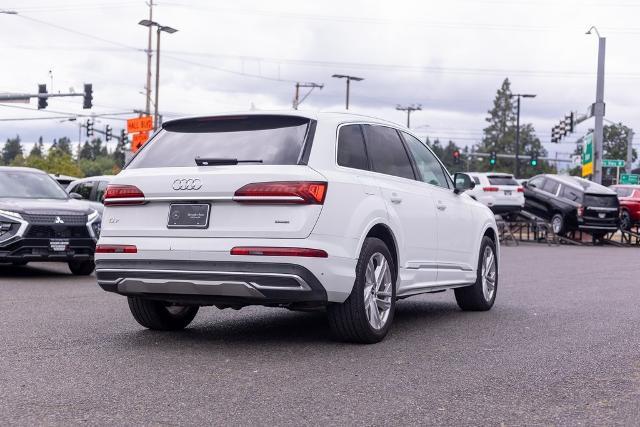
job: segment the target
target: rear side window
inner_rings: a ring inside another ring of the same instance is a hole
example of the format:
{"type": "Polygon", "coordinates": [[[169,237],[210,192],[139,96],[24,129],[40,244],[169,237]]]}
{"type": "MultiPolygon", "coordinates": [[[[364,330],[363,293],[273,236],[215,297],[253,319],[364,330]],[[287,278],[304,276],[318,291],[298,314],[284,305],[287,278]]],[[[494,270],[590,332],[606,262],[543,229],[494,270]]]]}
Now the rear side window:
{"type": "Polygon", "coordinates": [[[507,175],[490,175],[486,178],[488,178],[490,184],[494,185],[511,186],[519,186],[518,182],[515,180],[513,176],[507,175]]]}
{"type": "Polygon", "coordinates": [[[345,125],[340,128],[338,139],[338,150],[337,159],[338,165],[358,169],[368,170],[369,168],[368,161],[363,134],[359,125],[345,125]]]}
{"type": "Polygon", "coordinates": [[[564,185],[562,187],[561,196],[567,199],[575,202],[582,203],[582,193],[580,190],[564,185]]]}
{"type": "Polygon", "coordinates": [[[395,176],[411,179],[415,179],[415,177],[409,157],[399,136],[396,130],[388,127],[373,125],[364,125],[363,128],[365,132],[367,151],[371,160],[374,171],[385,174],[395,176]]]}
{"type": "Polygon", "coordinates": [[[161,132],[141,150],[127,168],[187,167],[195,166],[195,157],[207,158],[249,160],[262,161],[256,164],[283,165],[297,165],[301,159],[310,120],[302,117],[269,115],[251,115],[247,116],[232,116],[177,120],[166,124],[161,132]]]}
{"type": "Polygon", "coordinates": [[[619,205],[617,196],[613,195],[602,195],[584,194],[584,206],[597,207],[617,208],[619,205]]]}
{"type": "Polygon", "coordinates": [[[543,191],[553,194],[556,194],[557,191],[559,186],[559,183],[551,179],[546,179],[542,188],[543,191]]]}
{"type": "Polygon", "coordinates": [[[476,176],[471,176],[471,177],[473,181],[476,185],[480,185],[480,181],[478,177],[476,176]]]}

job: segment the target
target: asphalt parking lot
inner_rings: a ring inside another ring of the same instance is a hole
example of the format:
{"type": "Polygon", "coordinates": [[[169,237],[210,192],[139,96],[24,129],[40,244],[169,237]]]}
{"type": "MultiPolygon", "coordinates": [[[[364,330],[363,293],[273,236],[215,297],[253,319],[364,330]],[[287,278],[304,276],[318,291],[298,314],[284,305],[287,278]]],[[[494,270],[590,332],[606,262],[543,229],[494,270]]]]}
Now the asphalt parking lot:
{"type": "Polygon", "coordinates": [[[181,333],[160,333],[143,330],[131,318],[124,298],[102,292],[91,278],[72,277],[64,265],[35,264],[24,267],[1,267],[0,292],[0,410],[3,424],[248,424],[426,424],[445,425],[478,424],[592,424],[636,425],[640,419],[640,272],[637,249],[605,247],[551,247],[530,244],[517,247],[504,247],[497,304],[489,313],[462,313],[457,307],[451,291],[400,301],[394,326],[384,343],[368,346],[333,343],[323,314],[291,312],[282,309],[248,308],[238,311],[203,308],[190,328],[181,333]]]}

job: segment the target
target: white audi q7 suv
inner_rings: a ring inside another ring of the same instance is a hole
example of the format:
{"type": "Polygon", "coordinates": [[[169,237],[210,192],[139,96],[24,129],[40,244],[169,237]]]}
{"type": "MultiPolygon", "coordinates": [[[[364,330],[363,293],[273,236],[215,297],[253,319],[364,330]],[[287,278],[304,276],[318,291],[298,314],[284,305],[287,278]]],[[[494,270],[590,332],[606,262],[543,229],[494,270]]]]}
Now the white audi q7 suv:
{"type": "Polygon", "coordinates": [[[397,300],[414,295],[452,289],[462,310],[489,310],[495,302],[498,282],[499,248],[495,218],[489,209],[463,192],[474,185],[466,174],[456,174],[453,180],[433,152],[407,129],[387,121],[347,113],[253,113],[189,118],[166,122],[106,189],[102,230],[96,251],[97,281],[104,290],[127,296],[132,316],[144,327],[157,330],[177,330],[189,325],[201,306],[237,309],[251,304],[299,310],[326,309],[334,335],[344,341],[371,343],[383,340],[392,322],[397,300]]]}

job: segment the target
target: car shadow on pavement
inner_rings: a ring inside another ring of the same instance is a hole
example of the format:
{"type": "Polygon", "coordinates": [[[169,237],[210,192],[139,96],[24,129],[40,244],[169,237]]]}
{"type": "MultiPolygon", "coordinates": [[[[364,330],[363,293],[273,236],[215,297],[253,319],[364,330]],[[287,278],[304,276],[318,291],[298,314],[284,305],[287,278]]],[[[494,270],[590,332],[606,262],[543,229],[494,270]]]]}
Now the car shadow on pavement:
{"type": "Polygon", "coordinates": [[[48,266],[43,266],[42,264],[36,265],[29,264],[25,266],[17,266],[10,264],[0,264],[0,277],[29,277],[62,276],[70,276],[71,274],[67,269],[66,265],[62,268],[52,265],[48,266]]]}
{"type": "MultiPolygon", "coordinates": [[[[160,341],[166,344],[175,343],[181,345],[219,345],[221,341],[225,343],[271,345],[302,343],[327,343],[340,344],[333,341],[327,318],[325,312],[293,312],[280,309],[265,310],[252,308],[241,310],[236,314],[225,311],[224,316],[219,313],[210,314],[211,308],[204,308],[191,326],[181,332],[158,332],[141,329],[131,332],[118,335],[120,339],[126,340],[128,344],[156,346],[160,341]],[[251,310],[252,314],[242,313],[251,310]]],[[[398,304],[390,338],[401,338],[405,332],[409,334],[429,328],[438,328],[444,323],[452,323],[463,314],[454,302],[417,300],[415,301],[402,301],[398,304]]]]}

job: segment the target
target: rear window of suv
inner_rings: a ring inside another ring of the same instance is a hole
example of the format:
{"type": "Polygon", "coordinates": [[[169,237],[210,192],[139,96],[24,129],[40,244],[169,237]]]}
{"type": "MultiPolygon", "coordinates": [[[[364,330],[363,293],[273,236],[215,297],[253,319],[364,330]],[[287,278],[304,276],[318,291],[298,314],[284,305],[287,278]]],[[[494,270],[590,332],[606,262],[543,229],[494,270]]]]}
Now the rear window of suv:
{"type": "Polygon", "coordinates": [[[586,206],[594,207],[598,207],[617,208],[619,205],[619,203],[616,195],[603,195],[585,194],[583,204],[586,206]]]}
{"type": "Polygon", "coordinates": [[[505,175],[489,175],[487,177],[491,185],[517,186],[519,186],[519,183],[515,180],[513,176],[505,175]]]}
{"type": "Polygon", "coordinates": [[[165,124],[161,132],[147,144],[131,162],[127,168],[187,167],[195,166],[195,157],[207,158],[249,160],[261,160],[256,164],[279,165],[292,165],[299,164],[303,156],[305,141],[311,120],[303,117],[270,115],[250,115],[248,116],[230,116],[179,120],[165,124]]]}

